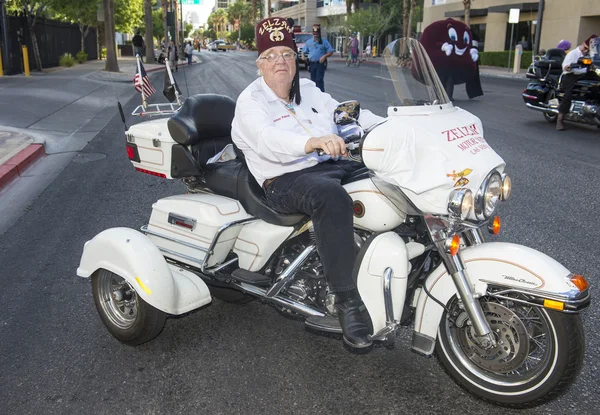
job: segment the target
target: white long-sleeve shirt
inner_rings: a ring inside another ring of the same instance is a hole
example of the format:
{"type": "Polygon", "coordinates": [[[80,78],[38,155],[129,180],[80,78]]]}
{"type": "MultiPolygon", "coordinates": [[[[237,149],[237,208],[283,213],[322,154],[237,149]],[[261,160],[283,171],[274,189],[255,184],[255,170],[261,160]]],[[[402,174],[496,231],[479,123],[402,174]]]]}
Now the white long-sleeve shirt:
{"type": "Polygon", "coordinates": [[[578,75],[584,74],[587,72],[587,68],[574,68],[569,71],[565,68],[570,65],[571,66],[577,63],[578,59],[584,55],[581,50],[580,47],[576,47],[576,48],[572,50],[567,54],[562,63],[563,73],[572,73],[578,75]]]}
{"type": "MultiPolygon", "coordinates": [[[[311,80],[300,78],[300,86],[302,101],[300,105],[293,105],[293,111],[287,107],[285,103],[265,82],[261,76],[247,87],[240,95],[237,101],[234,119],[232,125],[232,140],[243,153],[250,171],[261,186],[265,180],[310,167],[327,160],[330,156],[318,156],[316,152],[305,154],[305,146],[310,137],[317,137],[338,132],[333,119],[333,112],[339,103],[328,94],[320,91],[311,80]]],[[[384,119],[366,110],[361,110],[359,120],[362,127],[366,128],[384,119]]]]}

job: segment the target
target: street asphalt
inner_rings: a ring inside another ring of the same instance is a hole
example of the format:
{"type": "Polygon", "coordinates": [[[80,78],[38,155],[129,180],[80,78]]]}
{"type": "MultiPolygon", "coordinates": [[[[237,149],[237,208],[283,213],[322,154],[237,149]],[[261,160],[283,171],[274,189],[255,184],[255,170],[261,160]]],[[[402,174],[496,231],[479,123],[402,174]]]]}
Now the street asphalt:
{"type": "MultiPolygon", "coordinates": [[[[82,413],[105,414],[362,414],[373,413],[396,414],[532,414],[597,413],[600,403],[597,387],[600,322],[596,302],[583,315],[587,338],[585,366],[571,390],[559,399],[533,410],[512,411],[476,400],[453,383],[434,358],[428,360],[410,352],[411,328],[401,328],[395,350],[380,348],[360,357],[345,351],[340,340],[306,332],[303,323],[283,317],[277,311],[256,301],[240,306],[218,301],[185,317],[169,319],[162,334],[152,342],[134,348],[118,343],[103,327],[95,309],[89,282],[75,275],[84,243],[105,228],[124,226],[136,229],[147,223],[153,201],[184,192],[183,184],[135,172],[124,151],[124,128],[114,106],[106,109],[107,121],[31,203],[17,222],[0,236],[0,406],[5,414],[61,414],[82,413]]],[[[571,124],[566,132],[556,132],[541,114],[525,109],[520,95],[527,81],[482,77],[485,96],[469,102],[462,87],[456,87],[455,104],[481,117],[487,141],[505,160],[515,188],[511,199],[500,207],[503,229],[498,239],[534,247],[589,278],[593,290],[600,276],[599,235],[595,227],[599,208],[600,130],[571,124]]],[[[176,73],[183,94],[218,93],[235,98],[257,76],[253,53],[200,53],[201,62],[176,73]]],[[[391,87],[375,64],[348,68],[340,63],[331,63],[325,77],[326,90],[339,100],[358,99],[363,107],[385,116],[385,94],[391,87]]],[[[136,96],[124,105],[128,114],[140,102],[136,96]]],[[[152,77],[156,90],[162,90],[162,76],[152,77]]],[[[73,150],[72,143],[55,144],[73,150]]],[[[105,93],[113,86],[103,80],[105,93]]],[[[56,131],[60,123],[44,126],[56,131]]],[[[164,101],[158,92],[152,100],[164,101]]]]}

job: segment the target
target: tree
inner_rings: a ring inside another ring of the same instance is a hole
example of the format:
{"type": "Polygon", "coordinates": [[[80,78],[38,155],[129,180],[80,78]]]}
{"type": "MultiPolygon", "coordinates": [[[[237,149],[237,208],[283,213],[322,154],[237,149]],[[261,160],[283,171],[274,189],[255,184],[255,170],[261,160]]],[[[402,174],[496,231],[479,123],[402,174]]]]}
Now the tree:
{"type": "Polygon", "coordinates": [[[408,23],[408,18],[409,6],[408,4],[409,0],[403,0],[402,17],[403,15],[402,22],[402,37],[404,38],[408,37],[409,30],[408,23]]]}
{"type": "Polygon", "coordinates": [[[105,39],[107,52],[106,55],[106,59],[105,70],[111,72],[119,72],[119,68],[116,53],[115,30],[115,0],[103,0],[104,13],[105,19],[105,39]]]}
{"type": "Polygon", "coordinates": [[[410,0],[410,8],[408,20],[407,31],[407,37],[412,37],[413,16],[414,14],[416,4],[416,0],[410,0]]]}
{"type": "Polygon", "coordinates": [[[53,0],[53,11],[55,11],[57,15],[63,17],[67,20],[77,23],[81,34],[81,50],[85,52],[85,38],[87,37],[90,28],[98,26],[97,15],[97,9],[99,4],[99,0],[53,0]]]}
{"type": "Polygon", "coordinates": [[[241,36],[241,31],[242,21],[245,21],[249,15],[250,9],[249,11],[248,4],[243,0],[237,0],[234,4],[229,7],[227,11],[227,15],[229,23],[233,25],[237,19],[238,23],[238,40],[241,36]]]}
{"type": "Polygon", "coordinates": [[[163,40],[165,44],[168,42],[169,36],[168,29],[167,14],[169,2],[169,0],[161,0],[162,19],[164,31],[164,36],[163,40]]]}
{"type": "Polygon", "coordinates": [[[114,12],[115,30],[124,33],[132,33],[135,28],[141,26],[143,22],[144,8],[144,0],[113,0],[115,8],[114,12]]]}
{"type": "MultiPolygon", "coordinates": [[[[365,37],[372,36],[377,39],[382,33],[386,25],[387,18],[379,7],[372,7],[374,8],[365,9],[356,11],[347,18],[345,25],[348,31],[358,32],[361,33],[363,40],[365,37]]],[[[360,49],[362,49],[362,45],[360,45],[360,49]]]]}
{"type": "Polygon", "coordinates": [[[214,12],[210,14],[207,21],[209,28],[213,28],[216,33],[216,37],[222,38],[226,36],[226,25],[228,20],[227,13],[226,9],[219,9],[214,12]]]}
{"type": "Polygon", "coordinates": [[[53,0],[11,0],[7,5],[8,11],[17,12],[22,12],[25,14],[33,48],[34,60],[38,71],[42,72],[42,66],[37,39],[34,28],[38,18],[42,17],[46,11],[54,5],[53,0]]]}
{"type": "Polygon", "coordinates": [[[467,27],[470,27],[470,14],[471,4],[472,0],[463,0],[464,10],[464,22],[467,27]]]}
{"type": "Polygon", "coordinates": [[[153,21],[152,0],[144,0],[144,9],[145,35],[146,57],[146,62],[154,62],[154,52],[153,29],[153,21]]]}

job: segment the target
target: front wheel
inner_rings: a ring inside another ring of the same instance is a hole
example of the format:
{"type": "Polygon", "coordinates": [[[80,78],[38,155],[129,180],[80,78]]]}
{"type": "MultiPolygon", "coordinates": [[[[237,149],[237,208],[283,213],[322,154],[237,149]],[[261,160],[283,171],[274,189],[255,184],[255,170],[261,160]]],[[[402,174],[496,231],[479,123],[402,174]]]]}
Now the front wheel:
{"type": "Polygon", "coordinates": [[[120,341],[126,344],[134,346],[150,341],[160,334],[165,324],[166,314],[145,302],[125,279],[109,271],[102,269],[92,275],[92,291],[97,310],[103,323],[111,334],[120,341]]]}
{"type": "Polygon", "coordinates": [[[475,331],[464,310],[460,310],[456,296],[449,303],[450,315],[445,311],[438,333],[436,354],[443,367],[456,383],[475,396],[498,405],[515,408],[530,408],[549,402],[565,392],[573,382],[582,365],[585,346],[583,328],[579,315],[561,313],[509,300],[498,301],[492,298],[481,299],[482,308],[498,345],[489,349],[482,348],[476,340],[475,331]]]}

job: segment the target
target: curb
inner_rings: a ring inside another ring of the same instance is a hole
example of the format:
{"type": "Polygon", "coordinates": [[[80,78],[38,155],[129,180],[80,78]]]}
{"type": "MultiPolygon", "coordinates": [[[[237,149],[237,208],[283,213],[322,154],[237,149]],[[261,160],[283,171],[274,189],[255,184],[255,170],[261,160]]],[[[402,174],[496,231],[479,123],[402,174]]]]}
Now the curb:
{"type": "Polygon", "coordinates": [[[0,166],[0,190],[7,185],[14,179],[22,175],[28,167],[43,156],[45,155],[44,145],[37,143],[35,144],[31,144],[12,157],[0,166]]]}

